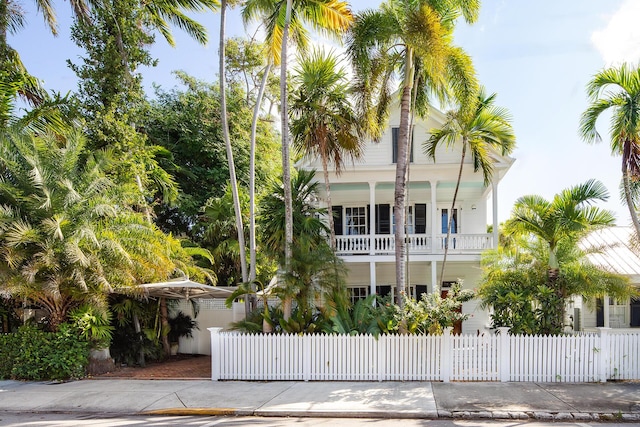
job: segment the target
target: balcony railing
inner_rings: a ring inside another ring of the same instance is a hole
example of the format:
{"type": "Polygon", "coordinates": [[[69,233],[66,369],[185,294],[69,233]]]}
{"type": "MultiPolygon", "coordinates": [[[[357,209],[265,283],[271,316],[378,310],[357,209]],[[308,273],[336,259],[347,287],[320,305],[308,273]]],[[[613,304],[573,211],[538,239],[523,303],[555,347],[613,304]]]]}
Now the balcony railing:
{"type": "MultiPolygon", "coordinates": [[[[393,254],[395,250],[395,237],[391,234],[383,235],[342,235],[336,236],[336,251],[338,255],[378,255],[393,254]]],[[[493,234],[452,234],[449,240],[449,253],[478,253],[493,247],[493,234]]],[[[446,241],[446,235],[437,235],[434,246],[431,235],[425,234],[411,234],[406,236],[406,242],[409,252],[413,254],[426,254],[443,253],[446,241]]]]}

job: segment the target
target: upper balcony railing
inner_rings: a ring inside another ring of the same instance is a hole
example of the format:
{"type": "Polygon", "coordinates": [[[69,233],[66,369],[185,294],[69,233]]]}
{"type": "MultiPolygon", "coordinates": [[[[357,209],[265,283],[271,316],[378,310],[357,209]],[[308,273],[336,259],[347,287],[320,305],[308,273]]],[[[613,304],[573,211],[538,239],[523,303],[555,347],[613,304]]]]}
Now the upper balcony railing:
{"type": "MultiPolygon", "coordinates": [[[[342,235],[336,236],[336,251],[338,255],[386,255],[395,253],[395,237],[391,234],[383,235],[342,235]]],[[[493,247],[493,234],[451,234],[449,242],[449,253],[479,253],[493,247]]],[[[411,234],[406,236],[406,242],[410,254],[437,254],[445,252],[446,235],[436,235],[435,246],[430,234],[411,234]]]]}

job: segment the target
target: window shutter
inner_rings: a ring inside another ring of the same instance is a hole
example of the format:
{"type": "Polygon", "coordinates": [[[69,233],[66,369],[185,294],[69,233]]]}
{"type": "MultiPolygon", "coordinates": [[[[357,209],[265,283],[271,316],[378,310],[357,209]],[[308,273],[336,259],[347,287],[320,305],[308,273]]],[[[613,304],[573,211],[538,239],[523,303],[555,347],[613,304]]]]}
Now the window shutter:
{"type": "Polygon", "coordinates": [[[426,234],[426,204],[415,204],[415,234],[426,234]]]}
{"type": "Polygon", "coordinates": [[[343,208],[340,204],[339,206],[332,206],[332,210],[334,221],[334,234],[337,235],[343,235],[343,208]]]}
{"type": "Polygon", "coordinates": [[[390,234],[390,204],[380,204],[376,206],[376,234],[390,234]]]}
{"type": "MultiPolygon", "coordinates": [[[[392,130],[392,163],[397,163],[398,149],[399,127],[394,127],[390,130],[392,130]]],[[[414,145],[412,141],[410,147],[411,151],[410,152],[410,162],[414,162],[413,147],[414,145]]],[[[413,129],[412,130],[411,140],[413,141],[413,129]]]]}

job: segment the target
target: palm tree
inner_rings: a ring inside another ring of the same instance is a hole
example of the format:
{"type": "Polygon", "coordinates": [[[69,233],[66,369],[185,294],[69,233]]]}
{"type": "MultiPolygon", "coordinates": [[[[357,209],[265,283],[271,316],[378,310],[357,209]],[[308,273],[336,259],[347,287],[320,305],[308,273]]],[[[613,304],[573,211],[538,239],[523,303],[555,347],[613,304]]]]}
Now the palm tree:
{"type": "MultiPolygon", "coordinates": [[[[331,35],[340,35],[351,25],[353,18],[347,2],[340,0],[315,0],[299,1],[287,0],[286,2],[277,0],[247,0],[243,12],[243,19],[247,22],[257,19],[261,20],[265,27],[267,46],[269,50],[268,61],[260,92],[263,93],[269,71],[271,66],[280,63],[281,124],[282,142],[282,160],[283,170],[284,200],[286,216],[285,233],[287,244],[284,248],[285,253],[284,264],[286,270],[292,254],[290,246],[293,242],[293,215],[290,168],[288,108],[287,93],[287,54],[288,38],[292,39],[300,50],[304,50],[309,39],[309,35],[303,24],[306,23],[323,33],[331,35]]],[[[255,109],[253,129],[257,120],[261,102],[261,94],[259,94],[255,109]]],[[[255,140],[254,132],[252,130],[252,153],[254,152],[255,140]]],[[[285,307],[285,314],[288,318],[290,310],[285,307]]],[[[254,251],[252,251],[252,265],[255,258],[254,251]]],[[[255,245],[255,239],[251,237],[251,242],[255,245]]],[[[250,210],[253,212],[253,203],[250,210]]],[[[250,197],[253,201],[252,191],[250,197]]]]}
{"type": "Polygon", "coordinates": [[[355,69],[357,84],[357,103],[374,139],[379,139],[388,115],[393,80],[399,78],[400,116],[394,196],[396,283],[396,302],[402,306],[406,287],[405,264],[405,215],[406,185],[408,177],[410,124],[414,115],[424,116],[427,112],[429,95],[434,95],[443,101],[451,94],[463,105],[468,105],[476,92],[477,84],[471,60],[462,49],[453,45],[453,32],[456,20],[461,15],[471,24],[478,16],[479,1],[459,0],[444,1],[432,0],[389,0],[382,4],[380,10],[367,10],[358,15],[348,37],[348,51],[355,69]]]}
{"type": "MultiPolygon", "coordinates": [[[[230,185],[233,198],[233,203],[236,223],[237,236],[241,270],[242,282],[248,282],[249,278],[246,261],[246,250],[243,221],[240,203],[238,185],[236,175],[232,146],[229,134],[228,115],[226,103],[226,66],[225,43],[225,32],[227,0],[221,0],[220,7],[220,29],[219,52],[219,74],[221,117],[221,123],[223,138],[225,142],[230,178],[230,185]]],[[[248,316],[251,310],[249,298],[245,298],[245,316],[248,316]]]]}
{"type": "Polygon", "coordinates": [[[0,276],[4,291],[27,300],[50,311],[52,328],[65,321],[69,310],[85,302],[104,305],[106,295],[117,290],[126,290],[148,281],[166,280],[177,266],[188,268],[188,258],[183,252],[177,263],[173,255],[180,253],[179,244],[146,221],[143,216],[122,205],[116,188],[104,174],[103,167],[109,159],[100,151],[86,157],[84,138],[77,131],[63,138],[58,134],[44,134],[36,137],[27,133],[8,132],[0,136],[0,173],[3,183],[0,189],[0,276]]]}
{"type": "Polygon", "coordinates": [[[591,104],[581,116],[580,125],[580,131],[583,138],[589,143],[600,142],[602,138],[596,129],[596,122],[601,113],[610,109],[612,113],[610,132],[612,155],[621,155],[622,159],[621,171],[625,198],[636,233],[640,237],[640,223],[632,194],[631,181],[640,178],[640,115],[638,109],[640,101],[640,68],[625,63],[618,67],[613,67],[602,70],[594,76],[587,86],[587,91],[591,104]]]}
{"type": "MultiPolygon", "coordinates": [[[[441,129],[431,130],[431,137],[423,145],[425,154],[435,160],[437,148],[443,143],[450,147],[460,143],[462,151],[459,169],[450,212],[454,212],[465,161],[467,150],[471,153],[474,172],[482,171],[485,186],[489,185],[493,175],[493,164],[490,156],[492,151],[498,151],[503,156],[511,153],[515,147],[515,136],[510,122],[511,118],[507,110],[494,105],[496,94],[487,95],[482,86],[478,93],[475,107],[470,114],[462,109],[448,113],[446,121],[441,129]]],[[[440,284],[444,279],[444,275],[452,226],[453,215],[449,215],[443,260],[440,278],[440,284]]]]}
{"type": "Polygon", "coordinates": [[[294,148],[300,153],[319,157],[322,163],[325,185],[331,248],[335,249],[335,234],[333,220],[328,165],[332,162],[336,175],[341,172],[347,159],[354,160],[362,156],[363,141],[359,134],[359,121],[348,99],[350,90],[345,70],[338,67],[338,58],[331,53],[325,54],[317,50],[308,55],[302,56],[296,69],[294,97],[291,109],[292,122],[291,127],[294,148]]]}
{"type": "Polygon", "coordinates": [[[589,232],[597,228],[612,225],[615,221],[611,212],[592,205],[596,202],[608,200],[608,192],[602,183],[593,179],[557,193],[550,202],[539,195],[523,196],[516,200],[511,217],[505,224],[505,230],[506,234],[533,236],[545,242],[548,248],[547,277],[547,286],[555,291],[559,302],[556,311],[561,314],[558,318],[564,319],[564,302],[568,296],[565,288],[557,285],[560,269],[557,250],[566,241],[576,246],[579,239],[589,232]]]}

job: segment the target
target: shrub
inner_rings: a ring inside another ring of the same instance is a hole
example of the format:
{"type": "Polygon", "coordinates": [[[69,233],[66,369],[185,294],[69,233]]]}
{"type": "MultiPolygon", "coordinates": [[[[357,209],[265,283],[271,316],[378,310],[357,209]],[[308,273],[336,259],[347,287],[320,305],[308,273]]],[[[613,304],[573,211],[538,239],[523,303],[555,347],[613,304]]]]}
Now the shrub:
{"type": "Polygon", "coordinates": [[[0,378],[11,379],[40,381],[45,380],[63,380],[84,377],[88,362],[89,352],[89,343],[81,338],[76,329],[66,324],[61,324],[58,332],[53,333],[42,331],[32,326],[21,327],[16,334],[8,334],[1,337],[0,358],[0,378]]]}

